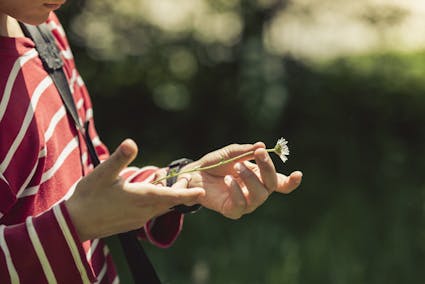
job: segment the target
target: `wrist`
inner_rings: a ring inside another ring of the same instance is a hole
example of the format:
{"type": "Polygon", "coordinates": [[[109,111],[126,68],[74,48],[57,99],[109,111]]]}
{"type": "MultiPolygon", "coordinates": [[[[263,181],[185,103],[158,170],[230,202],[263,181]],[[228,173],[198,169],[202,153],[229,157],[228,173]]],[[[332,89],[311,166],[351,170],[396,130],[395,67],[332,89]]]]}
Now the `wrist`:
{"type": "Polygon", "coordinates": [[[91,234],[87,229],[91,227],[85,223],[89,220],[85,217],[83,216],[86,215],[80,207],[77,202],[73,202],[73,199],[65,200],[64,204],[70,218],[72,224],[80,240],[83,242],[92,238],[91,234]]]}

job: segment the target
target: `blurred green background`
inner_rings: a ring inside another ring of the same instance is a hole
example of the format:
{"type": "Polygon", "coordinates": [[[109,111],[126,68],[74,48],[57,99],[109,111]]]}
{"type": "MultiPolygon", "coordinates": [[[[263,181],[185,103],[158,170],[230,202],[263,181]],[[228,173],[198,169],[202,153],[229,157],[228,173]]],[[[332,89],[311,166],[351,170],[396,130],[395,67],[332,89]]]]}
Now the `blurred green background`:
{"type": "Polygon", "coordinates": [[[303,183],[299,190],[287,196],[275,194],[254,213],[234,222],[207,210],[186,217],[183,232],[172,248],[165,250],[146,245],[148,252],[165,283],[223,284],[258,283],[282,284],[293,283],[425,283],[424,184],[425,132],[425,6],[422,0],[397,1],[227,0],[80,0],[69,3],[58,13],[68,33],[79,69],[91,93],[98,130],[103,141],[113,150],[125,137],[135,138],[141,150],[137,165],[162,165],[181,157],[198,158],[210,151],[231,143],[264,141],[270,148],[281,135],[288,140],[291,154],[286,165],[276,160],[277,169],[285,174],[298,169],[304,172],[303,183]]]}

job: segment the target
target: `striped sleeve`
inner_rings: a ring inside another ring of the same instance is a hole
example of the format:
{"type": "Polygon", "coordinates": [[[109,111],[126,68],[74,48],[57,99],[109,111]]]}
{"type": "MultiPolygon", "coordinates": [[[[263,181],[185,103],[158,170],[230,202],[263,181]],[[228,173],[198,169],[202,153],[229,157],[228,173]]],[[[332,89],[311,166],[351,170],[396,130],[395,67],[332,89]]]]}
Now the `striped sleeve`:
{"type": "Polygon", "coordinates": [[[51,87],[51,80],[47,79],[32,79],[28,84],[33,83],[34,91],[32,96],[25,95],[27,90],[25,86],[15,84],[21,77],[21,70],[25,68],[33,61],[37,54],[32,49],[17,58],[12,58],[8,60],[4,60],[0,73],[0,217],[7,212],[16,202],[17,196],[28,183],[36,164],[38,160],[40,140],[34,126],[34,109],[39,105],[40,99],[44,92],[51,87]],[[19,155],[18,152],[25,152],[25,155],[19,155]]]}
{"type": "MultiPolygon", "coordinates": [[[[183,225],[184,215],[174,211],[171,212],[150,220],[147,223],[140,232],[140,237],[147,240],[156,246],[162,248],[167,248],[171,246],[177,238],[181,231],[183,225]]],[[[153,182],[156,178],[155,173],[158,168],[149,166],[142,168],[128,168],[122,172],[123,178],[129,182],[153,182]]]]}
{"type": "Polygon", "coordinates": [[[28,217],[24,223],[14,225],[10,226],[0,225],[0,271],[0,283],[91,283],[96,280],[86,259],[85,254],[77,235],[71,224],[70,218],[64,204],[60,203],[49,210],[38,216],[32,217],[28,217]]]}
{"type": "Polygon", "coordinates": [[[89,283],[95,281],[92,271],[87,262],[83,248],[73,228],[66,210],[62,203],[52,206],[64,197],[70,187],[80,178],[81,174],[78,170],[71,171],[68,169],[78,169],[79,162],[78,145],[74,130],[70,129],[67,117],[54,115],[64,113],[60,111],[63,106],[51,79],[44,70],[31,41],[22,38],[20,47],[24,49],[22,54],[11,53],[3,58],[0,67],[0,283],[89,283]],[[51,134],[55,134],[58,139],[50,139],[51,134]]]}

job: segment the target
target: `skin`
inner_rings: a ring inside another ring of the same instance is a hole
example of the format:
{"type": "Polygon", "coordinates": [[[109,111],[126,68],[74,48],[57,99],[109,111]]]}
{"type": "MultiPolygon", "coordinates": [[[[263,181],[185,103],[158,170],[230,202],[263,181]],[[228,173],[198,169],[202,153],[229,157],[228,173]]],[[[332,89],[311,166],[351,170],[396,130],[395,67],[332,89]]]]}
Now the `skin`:
{"type": "Polygon", "coordinates": [[[52,5],[60,5],[66,2],[64,0],[0,0],[0,10],[2,22],[2,28],[5,22],[5,16],[7,15],[13,19],[9,19],[9,23],[18,20],[30,24],[36,25],[46,21],[51,11],[59,8],[59,6],[55,7],[52,5]]]}
{"type": "Polygon", "coordinates": [[[198,167],[204,167],[239,155],[250,151],[255,150],[252,157],[245,158],[245,161],[239,161],[206,171],[196,172],[190,174],[179,179],[187,178],[189,187],[200,187],[206,189],[206,195],[200,196],[199,201],[203,206],[216,211],[231,219],[237,219],[244,215],[252,212],[267,200],[272,192],[289,193],[298,187],[302,179],[302,173],[299,171],[294,172],[287,176],[276,172],[273,162],[265,148],[264,143],[258,142],[253,145],[248,144],[243,145],[235,144],[230,145],[206,155],[199,160],[185,167],[183,170],[198,167]],[[246,160],[255,159],[255,164],[246,160]]]}
{"type": "Polygon", "coordinates": [[[66,203],[69,212],[79,235],[82,240],[86,240],[140,228],[150,219],[168,212],[171,207],[180,204],[195,204],[206,192],[201,188],[187,188],[187,180],[183,179],[170,187],[141,182],[137,183],[126,183],[118,174],[133,161],[137,154],[137,145],[131,140],[127,138],[112,155],[92,172],[78,183],[75,192],[66,203]]]}
{"type": "MultiPolygon", "coordinates": [[[[274,165],[262,142],[241,145],[233,144],[212,152],[185,167],[187,169],[214,164],[223,160],[254,150],[253,156],[221,167],[205,171],[186,174],[179,176],[177,183],[170,187],[163,185],[154,185],[147,183],[127,183],[119,176],[119,172],[130,164],[137,155],[138,149],[134,141],[127,139],[120,145],[110,157],[79,182],[74,193],[66,203],[67,208],[81,241],[102,237],[139,228],[152,218],[167,213],[171,207],[180,204],[192,205],[198,203],[205,207],[218,212],[231,219],[237,219],[244,215],[252,212],[266,201],[272,192],[288,193],[294,190],[301,183],[302,173],[298,171],[286,176],[276,172],[274,165]],[[255,159],[255,163],[247,161],[255,159]]],[[[0,0],[0,36],[19,37],[24,36],[16,20],[32,24],[40,24],[48,18],[50,12],[58,7],[50,4],[60,4],[64,1],[52,0],[0,0]]],[[[157,180],[166,174],[166,169],[160,169],[156,174],[157,180]]]]}

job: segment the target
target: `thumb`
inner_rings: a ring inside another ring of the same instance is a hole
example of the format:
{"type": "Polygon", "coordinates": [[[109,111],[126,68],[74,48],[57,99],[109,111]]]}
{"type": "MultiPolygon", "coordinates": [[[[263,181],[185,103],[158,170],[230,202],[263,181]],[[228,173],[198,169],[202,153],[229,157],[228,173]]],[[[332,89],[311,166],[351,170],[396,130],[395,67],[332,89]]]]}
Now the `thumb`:
{"type": "Polygon", "coordinates": [[[122,170],[128,166],[135,158],[137,154],[138,150],[136,143],[130,139],[126,139],[121,143],[110,157],[99,165],[92,173],[97,178],[101,180],[109,180],[113,181],[116,180],[122,170]]]}

